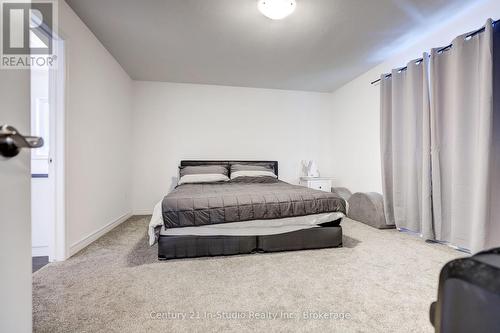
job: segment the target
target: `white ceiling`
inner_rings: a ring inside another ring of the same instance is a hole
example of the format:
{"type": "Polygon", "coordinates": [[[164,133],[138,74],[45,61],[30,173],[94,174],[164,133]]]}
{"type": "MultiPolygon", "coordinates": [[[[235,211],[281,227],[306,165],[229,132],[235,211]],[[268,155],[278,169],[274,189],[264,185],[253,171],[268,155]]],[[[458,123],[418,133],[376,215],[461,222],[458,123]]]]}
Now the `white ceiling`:
{"type": "Polygon", "coordinates": [[[257,0],[65,0],[69,4],[134,80],[160,81],[330,92],[381,62],[390,50],[403,37],[420,29],[427,29],[478,0],[297,0],[296,12],[282,21],[273,21],[263,16],[257,9],[257,0]]]}

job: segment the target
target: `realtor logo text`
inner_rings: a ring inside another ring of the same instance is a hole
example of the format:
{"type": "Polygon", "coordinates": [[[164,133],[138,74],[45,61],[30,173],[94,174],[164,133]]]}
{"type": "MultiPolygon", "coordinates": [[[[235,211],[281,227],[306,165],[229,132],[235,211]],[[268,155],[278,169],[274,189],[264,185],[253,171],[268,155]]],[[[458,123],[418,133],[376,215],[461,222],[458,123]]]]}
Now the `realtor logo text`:
{"type": "Polygon", "coordinates": [[[50,0],[25,2],[8,0],[0,0],[1,20],[1,56],[0,67],[3,69],[26,69],[32,67],[54,67],[56,58],[53,54],[54,31],[53,33],[54,21],[57,17],[55,9],[56,3],[50,0]]]}

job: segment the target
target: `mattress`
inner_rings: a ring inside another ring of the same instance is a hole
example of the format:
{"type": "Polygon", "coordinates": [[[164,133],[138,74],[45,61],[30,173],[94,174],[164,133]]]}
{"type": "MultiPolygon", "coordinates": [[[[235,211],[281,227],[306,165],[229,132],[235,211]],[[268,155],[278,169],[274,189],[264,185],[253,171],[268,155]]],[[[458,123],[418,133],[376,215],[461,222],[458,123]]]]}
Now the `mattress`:
{"type": "Polygon", "coordinates": [[[303,216],[278,219],[268,220],[254,220],[202,226],[196,227],[172,228],[166,229],[163,225],[160,231],[160,235],[170,236],[177,235],[212,236],[218,235],[221,236],[250,236],[271,235],[284,233],[317,227],[324,223],[332,222],[341,219],[345,214],[336,212],[334,213],[326,213],[303,216]]]}
{"type": "Polygon", "coordinates": [[[310,215],[268,220],[253,220],[192,227],[174,228],[167,228],[163,225],[162,210],[162,200],[155,205],[148,232],[150,246],[155,243],[159,235],[170,236],[183,236],[187,235],[198,236],[249,236],[272,235],[281,234],[301,230],[319,227],[322,224],[339,220],[346,215],[341,212],[335,212],[315,214],[310,215]]]}
{"type": "Polygon", "coordinates": [[[161,209],[165,229],[212,225],[226,223],[259,220],[268,220],[336,212],[345,214],[347,209],[347,202],[335,193],[326,192],[310,189],[306,187],[291,184],[269,177],[241,177],[236,181],[213,183],[179,185],[163,199],[161,209]]]}

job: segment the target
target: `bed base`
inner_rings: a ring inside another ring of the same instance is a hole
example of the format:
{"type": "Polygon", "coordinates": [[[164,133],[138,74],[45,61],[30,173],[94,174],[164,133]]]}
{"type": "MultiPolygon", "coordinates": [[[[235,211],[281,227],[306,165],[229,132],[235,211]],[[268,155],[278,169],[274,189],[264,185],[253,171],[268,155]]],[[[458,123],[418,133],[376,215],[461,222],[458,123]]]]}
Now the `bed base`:
{"type": "Polygon", "coordinates": [[[321,227],[301,230],[282,234],[258,236],[168,236],[160,235],[158,242],[158,259],[162,260],[214,256],[224,256],[242,254],[273,252],[340,247],[342,246],[342,229],[340,225],[330,225],[321,227]]]}

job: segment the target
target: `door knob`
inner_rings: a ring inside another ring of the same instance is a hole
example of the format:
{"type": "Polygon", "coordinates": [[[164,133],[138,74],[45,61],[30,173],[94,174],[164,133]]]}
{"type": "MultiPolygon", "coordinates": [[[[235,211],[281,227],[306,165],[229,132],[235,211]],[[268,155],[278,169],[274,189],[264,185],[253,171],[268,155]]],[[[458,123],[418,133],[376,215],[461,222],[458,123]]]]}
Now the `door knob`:
{"type": "Polygon", "coordinates": [[[29,136],[24,136],[17,131],[14,127],[7,125],[0,125],[0,155],[7,158],[13,157],[17,156],[22,148],[39,148],[43,146],[44,142],[41,137],[29,136]]]}

